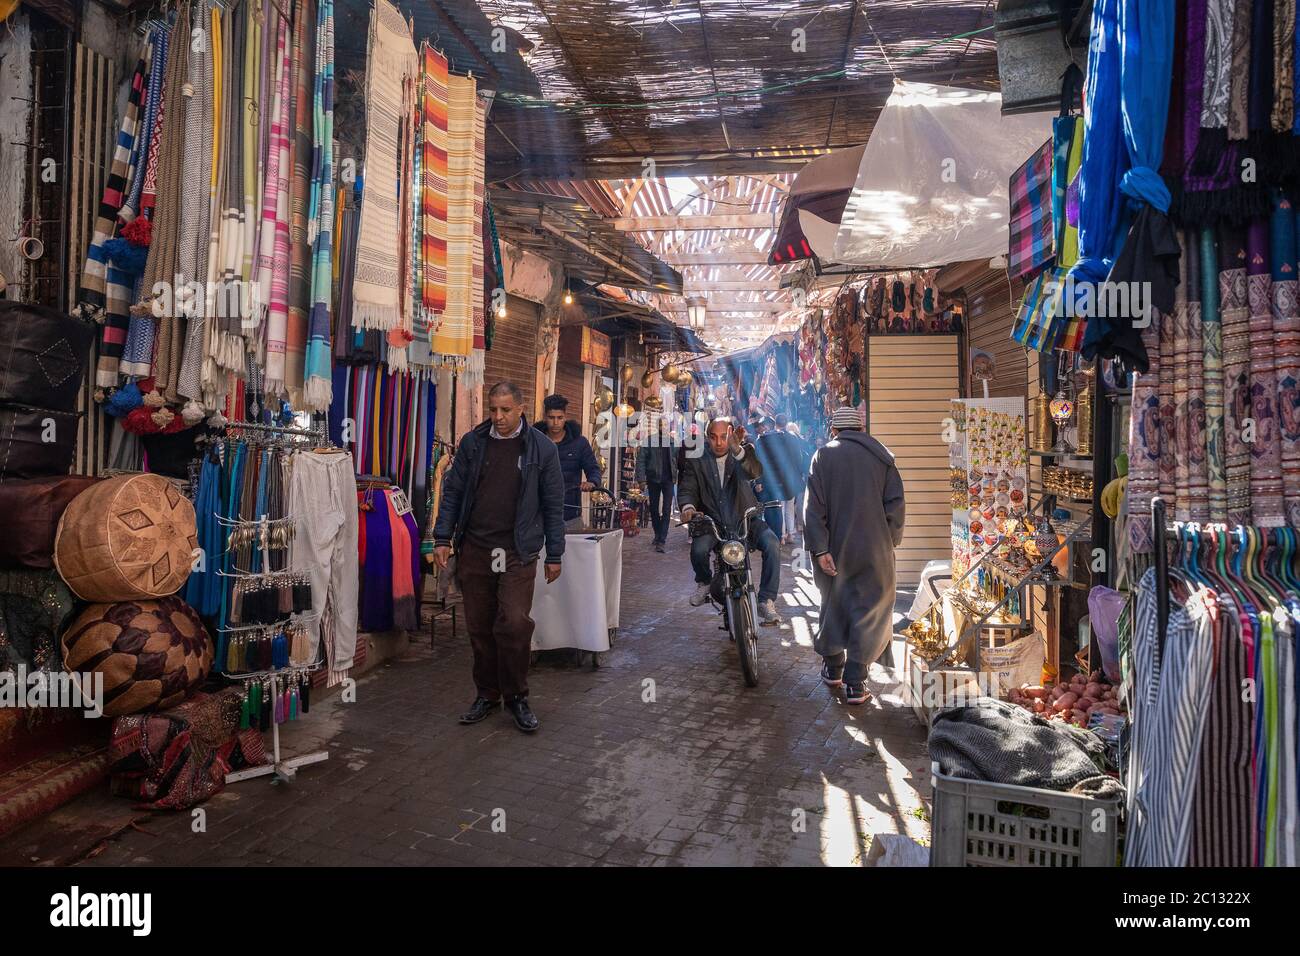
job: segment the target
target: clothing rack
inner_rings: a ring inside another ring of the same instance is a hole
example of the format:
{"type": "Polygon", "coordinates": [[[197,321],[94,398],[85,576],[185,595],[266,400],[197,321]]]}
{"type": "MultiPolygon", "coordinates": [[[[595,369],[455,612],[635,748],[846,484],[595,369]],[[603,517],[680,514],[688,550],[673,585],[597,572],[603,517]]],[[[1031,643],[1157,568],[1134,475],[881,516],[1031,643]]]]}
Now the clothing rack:
{"type": "Polygon", "coordinates": [[[323,442],[328,440],[326,433],[320,428],[305,429],[288,426],[273,425],[251,422],[228,422],[225,426],[227,431],[232,429],[257,431],[278,434],[311,437],[323,442]]]}

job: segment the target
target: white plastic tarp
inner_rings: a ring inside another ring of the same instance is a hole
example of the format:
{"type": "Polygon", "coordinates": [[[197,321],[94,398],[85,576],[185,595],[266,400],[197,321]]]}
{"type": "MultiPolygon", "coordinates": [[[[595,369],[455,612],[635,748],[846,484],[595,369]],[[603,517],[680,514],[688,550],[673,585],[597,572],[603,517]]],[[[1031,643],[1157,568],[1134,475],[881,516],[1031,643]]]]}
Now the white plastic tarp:
{"type": "Polygon", "coordinates": [[[881,113],[864,151],[853,192],[846,204],[834,245],[834,262],[886,268],[923,268],[1008,253],[1009,177],[1051,134],[1051,114],[1044,113],[1002,116],[1000,93],[898,81],[881,113]]]}

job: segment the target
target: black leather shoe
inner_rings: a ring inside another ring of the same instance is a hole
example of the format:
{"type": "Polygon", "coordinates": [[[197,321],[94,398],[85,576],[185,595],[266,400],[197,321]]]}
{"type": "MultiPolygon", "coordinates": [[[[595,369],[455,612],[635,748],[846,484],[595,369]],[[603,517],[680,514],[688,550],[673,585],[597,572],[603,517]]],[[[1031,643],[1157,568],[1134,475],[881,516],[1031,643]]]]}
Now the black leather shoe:
{"type": "Polygon", "coordinates": [[[459,724],[472,724],[482,721],[497,710],[500,706],[500,701],[490,701],[480,696],[476,698],[468,711],[459,716],[459,724]]]}
{"type": "Polygon", "coordinates": [[[537,730],[540,722],[530,708],[526,697],[521,697],[506,702],[506,708],[511,714],[517,727],[523,732],[531,733],[537,730]]]}

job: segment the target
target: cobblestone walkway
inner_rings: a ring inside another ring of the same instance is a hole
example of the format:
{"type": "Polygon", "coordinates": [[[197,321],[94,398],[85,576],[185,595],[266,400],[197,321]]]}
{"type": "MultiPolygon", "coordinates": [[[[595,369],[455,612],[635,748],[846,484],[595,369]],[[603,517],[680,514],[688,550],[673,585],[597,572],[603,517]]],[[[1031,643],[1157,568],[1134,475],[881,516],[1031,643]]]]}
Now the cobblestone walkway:
{"type": "Polygon", "coordinates": [[[625,542],[621,631],[600,668],[539,663],[531,672],[532,703],[543,725],[537,735],[523,736],[503,713],[473,727],[458,726],[454,718],[472,699],[469,649],[463,632],[454,638],[442,624],[432,647],[426,633],[407,655],[359,679],[354,703],[324,698],[283,736],[288,755],[328,746],[329,761],[303,769],[291,784],[255,780],[234,784],[205,805],[205,832],[196,832],[191,813],[154,815],[80,865],[179,864],[226,865],[484,865],[861,864],[873,833],[907,833],[928,843],[929,829],[921,795],[929,793],[924,734],[878,666],[875,702],[849,709],[822,685],[807,626],[816,613],[813,582],[783,567],[783,627],[761,629],[762,686],[745,690],[734,651],[710,609],[687,606],[691,579],[685,534],[675,530],[668,555],[655,554],[647,532],[625,542]]]}

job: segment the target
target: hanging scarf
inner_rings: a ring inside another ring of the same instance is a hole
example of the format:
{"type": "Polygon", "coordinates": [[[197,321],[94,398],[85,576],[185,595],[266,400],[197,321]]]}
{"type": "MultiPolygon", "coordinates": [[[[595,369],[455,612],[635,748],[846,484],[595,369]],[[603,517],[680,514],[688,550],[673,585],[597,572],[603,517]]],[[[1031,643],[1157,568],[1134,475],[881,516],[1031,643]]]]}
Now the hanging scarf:
{"type": "Polygon", "coordinates": [[[1199,239],[1201,261],[1203,372],[1205,387],[1206,451],[1210,520],[1219,523],[1226,523],[1228,507],[1224,424],[1225,420],[1224,399],[1225,395],[1221,324],[1219,268],[1213,229],[1202,228],[1199,239]]]}
{"type": "Polygon", "coordinates": [[[1294,74],[1297,6],[1295,0],[1274,0],[1273,69],[1274,93],[1271,112],[1271,127],[1274,132],[1291,134],[1295,121],[1294,98],[1295,93],[1294,74]]]}
{"type": "Polygon", "coordinates": [[[1231,93],[1231,78],[1234,0],[1207,0],[1205,8],[1202,84],[1202,98],[1199,122],[1200,129],[1199,146],[1208,156],[1205,164],[1207,170],[1214,168],[1226,147],[1229,104],[1231,93]]]}
{"type": "Polygon", "coordinates": [[[1114,237],[1120,212],[1116,191],[1129,162],[1121,125],[1121,47],[1118,28],[1120,0],[1096,0],[1092,13],[1085,99],[1085,132],[1082,163],[1079,174],[1079,259],[1068,274],[1082,294],[1085,287],[1097,288],[1110,272],[1114,237]]]}
{"type": "Polygon", "coordinates": [[[1188,436],[1188,512],[1190,521],[1206,522],[1210,520],[1209,497],[1209,470],[1207,454],[1208,417],[1206,407],[1204,364],[1203,280],[1199,233],[1193,230],[1184,233],[1182,262],[1185,266],[1185,277],[1182,286],[1186,291],[1187,302],[1188,436]]]}
{"type": "Polygon", "coordinates": [[[160,122],[170,30],[164,22],[155,20],[150,22],[149,51],[148,58],[149,70],[144,99],[141,104],[142,117],[140,135],[134,143],[126,196],[118,215],[119,220],[124,224],[132,222],[141,211],[144,186],[149,174],[151,153],[155,158],[154,170],[156,176],[156,153],[154,149],[160,122]]]}
{"type": "Polygon", "coordinates": [[[1218,231],[1218,263],[1219,313],[1222,341],[1224,471],[1226,489],[1228,522],[1233,525],[1249,524],[1250,498],[1250,448],[1243,436],[1245,421],[1249,416],[1249,303],[1247,285],[1248,258],[1244,231],[1237,227],[1221,226],[1218,231]]]}
{"type": "Polygon", "coordinates": [[[274,268],[274,241],[277,207],[277,182],[280,175],[278,142],[285,135],[280,126],[281,91],[284,74],[287,35],[280,29],[278,17],[272,16],[265,34],[273,37],[275,42],[274,59],[277,71],[271,80],[275,91],[269,110],[262,115],[265,120],[261,127],[270,126],[270,140],[265,155],[266,172],[261,193],[258,234],[251,314],[244,323],[245,334],[249,334],[259,329],[266,321],[270,304],[272,275],[274,268]]]}
{"type": "Polygon", "coordinates": [[[413,338],[413,319],[414,297],[417,293],[416,262],[418,255],[418,236],[413,236],[414,224],[419,218],[416,205],[418,191],[411,186],[418,181],[415,166],[415,135],[418,125],[416,112],[418,75],[414,72],[403,76],[398,154],[398,260],[399,304],[397,321],[386,332],[387,349],[386,364],[391,372],[402,372],[408,368],[408,346],[413,338]]]}
{"type": "Polygon", "coordinates": [[[1231,51],[1228,135],[1230,140],[1239,141],[1245,140],[1248,135],[1248,96],[1250,69],[1253,0],[1236,0],[1233,11],[1233,34],[1231,51]]]}
{"type": "Polygon", "coordinates": [[[286,32],[282,28],[277,44],[276,92],[271,119],[263,210],[261,245],[259,257],[259,285],[266,312],[265,395],[269,401],[276,401],[287,396],[285,358],[288,315],[288,291],[290,256],[289,239],[289,145],[290,53],[286,32]]]}
{"type": "Polygon", "coordinates": [[[1300,527],[1300,304],[1298,300],[1296,266],[1297,258],[1295,213],[1291,201],[1277,193],[1270,222],[1270,245],[1273,337],[1272,344],[1275,366],[1276,421],[1279,438],[1285,522],[1292,527],[1300,527]]]}
{"type": "Polygon", "coordinates": [[[111,263],[106,245],[115,236],[117,214],[122,204],[140,117],[140,109],[149,68],[147,57],[152,44],[147,43],[134,72],[127,104],[114,149],[112,164],[105,182],[94,229],[81,276],[80,300],[83,315],[102,320],[95,384],[100,387],[112,387],[118,384],[119,367],[127,332],[130,300],[134,276],[111,263]]]}
{"type": "Polygon", "coordinates": [[[230,372],[242,372],[244,367],[244,344],[242,336],[242,317],[248,306],[244,292],[246,285],[241,273],[245,232],[245,215],[243,205],[243,139],[249,129],[243,119],[244,97],[242,90],[244,47],[247,37],[246,10],[227,11],[225,15],[229,28],[229,43],[223,47],[223,77],[220,95],[222,116],[218,191],[220,214],[215,262],[210,262],[210,271],[216,271],[216,301],[209,313],[210,334],[208,354],[214,366],[206,376],[217,382],[230,372]]]}
{"type": "Polygon", "coordinates": [[[1272,269],[1269,245],[1270,222],[1256,220],[1249,225],[1247,237],[1247,273],[1249,308],[1249,323],[1245,369],[1247,394],[1241,399],[1246,414],[1253,422],[1253,442],[1247,442],[1249,483],[1250,524],[1260,527],[1277,527],[1284,523],[1281,451],[1277,412],[1277,382],[1274,347],[1272,269]]]}
{"type": "Polygon", "coordinates": [[[207,256],[210,225],[209,216],[210,204],[198,199],[208,193],[212,159],[212,67],[210,26],[205,17],[205,3],[196,3],[192,24],[197,44],[192,43],[188,59],[184,151],[180,245],[178,252],[178,273],[187,285],[180,313],[187,318],[181,365],[178,372],[177,391],[180,397],[198,401],[202,398],[201,374],[205,331],[206,302],[203,291],[207,276],[207,256]]]}
{"type": "MultiPolygon", "coordinates": [[[[254,256],[259,220],[260,125],[265,114],[261,109],[260,66],[264,58],[261,54],[262,38],[262,17],[255,4],[245,3],[246,30],[242,62],[243,83],[242,92],[243,101],[240,117],[240,145],[242,149],[242,217],[240,221],[243,229],[237,275],[242,281],[244,288],[250,290],[254,277],[254,256]]],[[[246,330],[252,302],[245,301],[241,316],[246,330]]]]}
{"type": "Polygon", "coordinates": [[[308,239],[308,206],[311,188],[314,48],[316,16],[314,2],[302,0],[294,7],[293,43],[291,67],[294,117],[290,148],[290,165],[292,172],[290,191],[290,252],[285,361],[285,380],[290,402],[295,409],[304,407],[303,399],[308,322],[311,300],[311,249],[308,239]]]}
{"type": "Polygon", "coordinates": [[[386,507],[392,546],[391,561],[391,597],[393,608],[393,627],[413,631],[419,630],[418,609],[415,593],[415,583],[418,579],[418,572],[413,572],[413,558],[419,552],[406,521],[410,514],[398,516],[392,493],[387,493],[382,497],[386,507]]]}
{"type": "MultiPolygon", "coordinates": [[[[1190,521],[1190,454],[1191,430],[1190,389],[1191,383],[1189,366],[1191,339],[1188,321],[1187,270],[1188,260],[1185,245],[1180,260],[1180,280],[1176,293],[1175,306],[1172,318],[1173,332],[1173,379],[1175,468],[1174,515],[1176,521],[1185,522],[1190,521]]],[[[1180,246],[1183,238],[1180,232],[1180,246]]]]}
{"type": "Polygon", "coordinates": [[[425,318],[432,321],[446,306],[447,263],[448,143],[448,64],[444,56],[425,42],[421,52],[421,122],[422,126],[421,159],[422,270],[421,301],[426,312],[425,318]]]}
{"type": "Polygon", "coordinates": [[[475,347],[473,301],[477,297],[473,280],[474,246],[474,126],[476,115],[476,84],[472,78],[449,76],[448,81],[448,146],[447,307],[434,328],[433,351],[443,357],[442,363],[464,367],[475,347]]]}
{"type": "Polygon", "coordinates": [[[312,295],[305,366],[304,405],[310,410],[321,411],[329,407],[332,384],[330,368],[330,308],[332,289],[332,246],[334,235],[334,193],[333,114],[335,89],[333,0],[321,0],[318,9],[316,53],[316,73],[314,83],[313,173],[309,220],[309,238],[313,245],[311,289],[312,295]]]}

